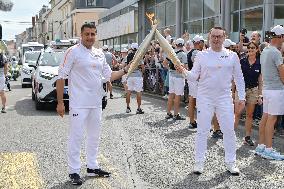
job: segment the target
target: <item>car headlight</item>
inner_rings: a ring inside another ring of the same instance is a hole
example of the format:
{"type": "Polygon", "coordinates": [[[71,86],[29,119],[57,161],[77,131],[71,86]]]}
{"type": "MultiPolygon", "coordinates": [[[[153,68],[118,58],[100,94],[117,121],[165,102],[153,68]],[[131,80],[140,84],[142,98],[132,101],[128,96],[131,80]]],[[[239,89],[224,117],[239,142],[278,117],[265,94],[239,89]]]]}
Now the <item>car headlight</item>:
{"type": "Polygon", "coordinates": [[[49,80],[53,79],[56,75],[50,73],[42,72],[40,70],[39,75],[40,77],[44,79],[49,80]]]}
{"type": "Polygon", "coordinates": [[[29,75],[32,74],[29,72],[31,71],[25,68],[22,68],[22,72],[29,75]]]}

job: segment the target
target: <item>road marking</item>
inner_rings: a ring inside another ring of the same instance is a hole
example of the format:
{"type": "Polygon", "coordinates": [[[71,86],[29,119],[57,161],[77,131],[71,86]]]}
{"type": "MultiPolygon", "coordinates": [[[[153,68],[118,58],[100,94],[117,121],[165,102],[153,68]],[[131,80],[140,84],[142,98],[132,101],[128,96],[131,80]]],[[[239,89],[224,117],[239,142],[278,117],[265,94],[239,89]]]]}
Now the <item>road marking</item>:
{"type": "Polygon", "coordinates": [[[43,182],[38,169],[38,164],[35,153],[19,152],[17,153],[0,153],[0,188],[3,189],[21,189],[25,188],[32,189],[38,189],[43,188],[43,182]]]}

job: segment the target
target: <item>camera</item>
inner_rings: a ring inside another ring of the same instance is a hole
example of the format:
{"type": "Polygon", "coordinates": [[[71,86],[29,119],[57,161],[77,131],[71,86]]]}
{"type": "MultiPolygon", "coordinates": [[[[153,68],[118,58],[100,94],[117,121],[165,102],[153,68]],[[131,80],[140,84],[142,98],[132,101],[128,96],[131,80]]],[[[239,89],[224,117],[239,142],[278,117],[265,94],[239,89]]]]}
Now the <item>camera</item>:
{"type": "Polygon", "coordinates": [[[248,34],[247,33],[247,29],[246,28],[242,28],[240,31],[240,33],[242,33],[244,35],[248,34]]]}

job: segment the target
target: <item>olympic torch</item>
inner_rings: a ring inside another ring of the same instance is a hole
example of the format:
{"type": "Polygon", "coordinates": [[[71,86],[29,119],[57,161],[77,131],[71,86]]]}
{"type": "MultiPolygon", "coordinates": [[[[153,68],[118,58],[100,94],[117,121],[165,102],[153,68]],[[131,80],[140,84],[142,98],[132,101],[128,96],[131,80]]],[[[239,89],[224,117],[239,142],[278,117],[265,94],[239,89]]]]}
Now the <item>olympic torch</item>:
{"type": "Polygon", "coordinates": [[[152,29],[149,34],[148,34],[140,45],[136,52],[132,61],[131,62],[128,72],[127,77],[139,66],[139,64],[143,58],[151,42],[151,41],[155,34],[157,26],[157,20],[155,20],[153,21],[154,14],[150,14],[146,13],[146,15],[149,19],[151,23],[152,27],[152,29]]]}
{"type": "MultiPolygon", "coordinates": [[[[162,46],[163,51],[167,53],[168,58],[172,61],[175,66],[180,66],[181,64],[180,60],[179,59],[174,51],[174,50],[169,43],[160,33],[156,28],[156,30],[155,35],[157,40],[159,41],[161,48],[162,46]]],[[[187,76],[183,73],[182,72],[183,77],[185,77],[187,76]]]]}

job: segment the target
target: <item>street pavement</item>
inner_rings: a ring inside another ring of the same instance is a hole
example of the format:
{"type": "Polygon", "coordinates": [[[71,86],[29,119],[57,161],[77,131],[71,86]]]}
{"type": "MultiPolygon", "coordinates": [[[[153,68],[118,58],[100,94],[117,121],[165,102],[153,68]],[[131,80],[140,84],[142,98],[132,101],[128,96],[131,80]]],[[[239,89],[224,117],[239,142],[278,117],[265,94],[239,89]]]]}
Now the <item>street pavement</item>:
{"type": "MultiPolygon", "coordinates": [[[[68,170],[66,158],[66,151],[68,131],[68,114],[62,119],[56,113],[54,105],[48,106],[42,111],[36,111],[34,103],[31,99],[31,88],[22,89],[19,82],[11,82],[13,91],[7,92],[8,102],[8,109],[7,114],[0,114],[0,189],[20,189],[24,188],[31,189],[37,188],[68,189],[76,188],[93,189],[130,189],[134,188],[141,189],[157,189],[161,188],[172,189],[193,188],[191,189],[250,188],[262,189],[271,188],[284,188],[284,167],[283,162],[266,160],[256,156],[251,152],[254,148],[243,145],[241,140],[244,136],[244,129],[241,125],[237,131],[237,153],[238,165],[241,171],[240,176],[231,176],[226,170],[224,163],[224,153],[222,140],[208,137],[208,151],[204,174],[198,176],[193,174],[194,140],[196,130],[188,128],[188,121],[180,121],[164,120],[165,114],[166,101],[160,98],[144,95],[142,104],[145,114],[136,116],[136,101],[132,97],[131,102],[132,111],[129,115],[125,113],[126,108],[125,99],[121,97],[121,90],[115,90],[113,99],[109,99],[107,107],[103,114],[100,149],[98,160],[102,169],[112,172],[112,176],[108,178],[90,178],[86,176],[86,163],[84,143],[82,145],[81,159],[83,163],[81,174],[84,179],[83,185],[79,187],[72,186],[68,180],[68,170]]],[[[283,139],[276,136],[273,144],[284,153],[283,139]]],[[[257,130],[254,130],[253,138],[257,139],[257,130]]],[[[182,115],[186,115],[186,111],[183,107],[182,115]]]]}

